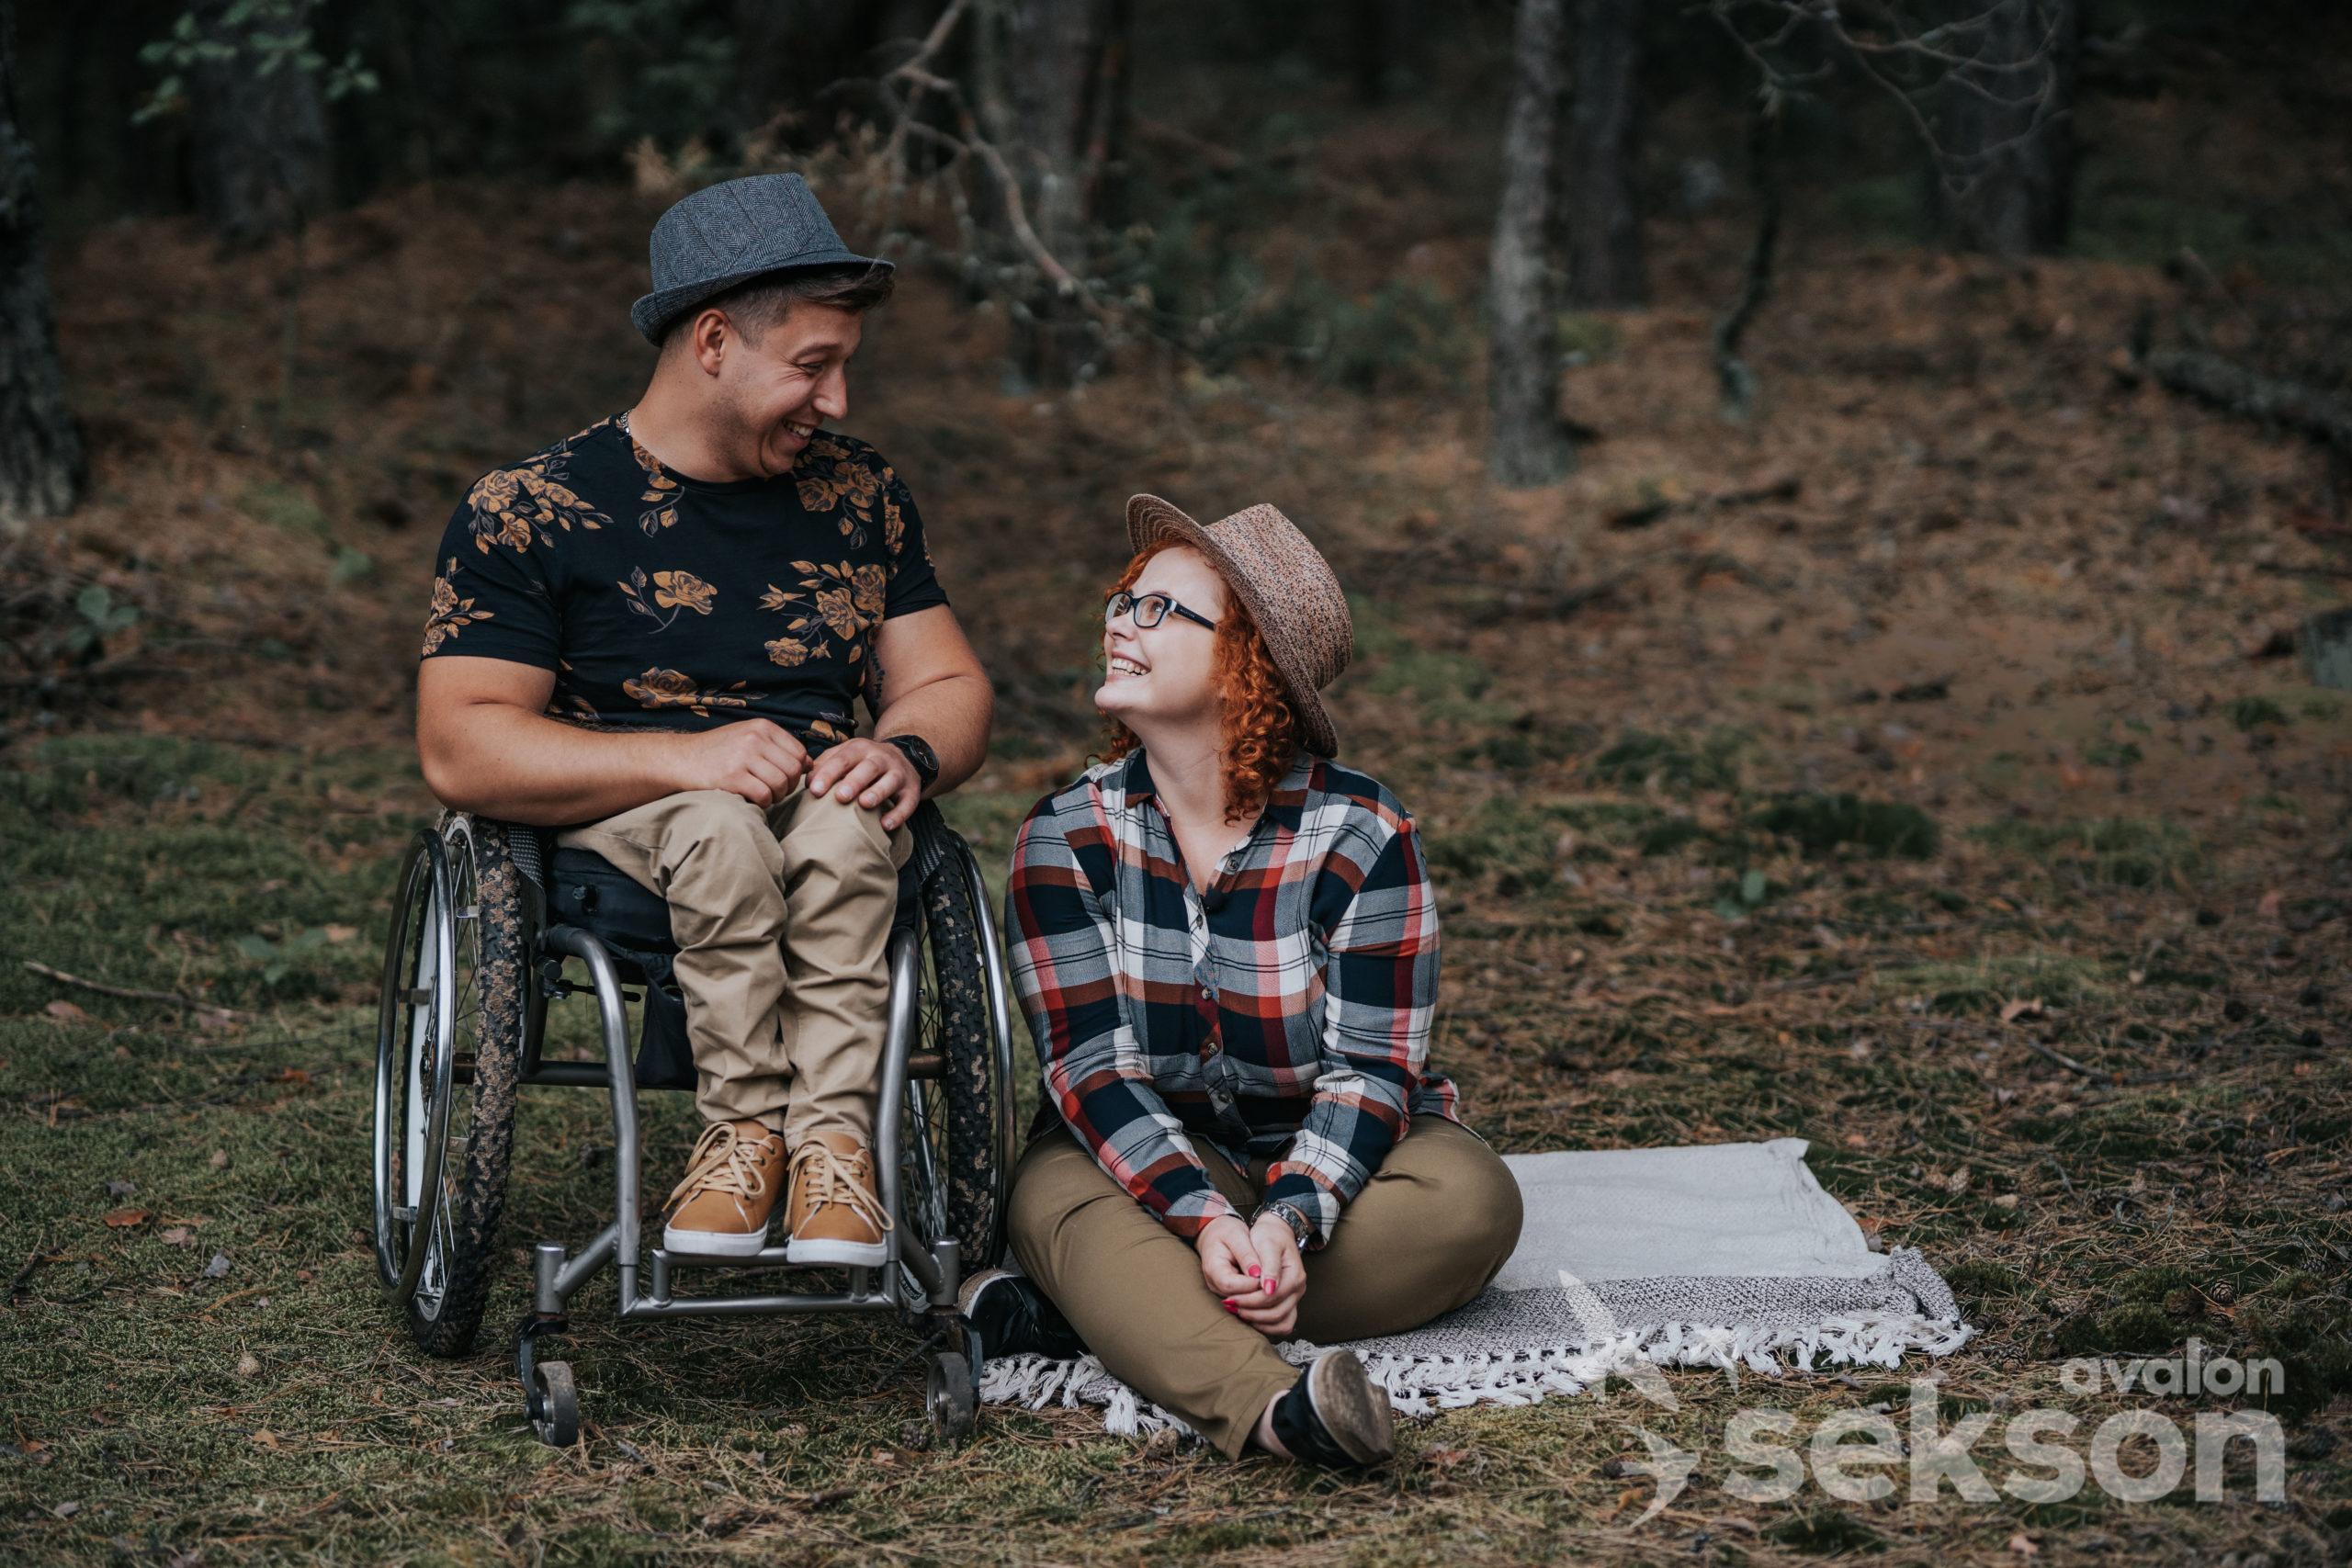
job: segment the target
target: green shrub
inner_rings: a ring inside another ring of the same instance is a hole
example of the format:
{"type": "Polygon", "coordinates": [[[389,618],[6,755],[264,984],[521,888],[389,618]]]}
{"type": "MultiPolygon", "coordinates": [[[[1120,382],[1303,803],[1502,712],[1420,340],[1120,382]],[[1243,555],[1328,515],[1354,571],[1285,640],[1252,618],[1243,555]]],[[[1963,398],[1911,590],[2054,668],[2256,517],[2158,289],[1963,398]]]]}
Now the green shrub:
{"type": "Polygon", "coordinates": [[[1937,824],[1927,813],[1909,804],[1863,799],[1850,794],[1794,793],[1779,795],[1752,817],[1752,825],[1765,831],[1794,840],[1809,856],[1824,856],[1846,845],[1871,857],[1930,858],[1940,842],[1937,824]]]}
{"type": "Polygon", "coordinates": [[[2091,882],[2127,886],[2150,886],[2165,881],[2184,881],[2199,870],[2203,859],[2194,836],[2172,823],[2138,818],[2110,818],[2086,820],[2043,822],[2014,819],[2000,821],[1973,830],[1971,836],[1992,847],[2039,862],[2091,882]]]}
{"type": "Polygon", "coordinates": [[[1675,792],[1736,789],[1740,776],[1740,755],[1747,744],[1746,734],[1733,728],[1717,728],[1693,741],[1679,737],[1631,730],[1595,761],[1593,771],[1599,780],[1621,787],[1640,788],[1654,779],[1675,792]]]}
{"type": "Polygon", "coordinates": [[[2290,725],[2293,720],[2279,705],[2268,698],[2257,695],[2234,699],[2228,705],[2227,711],[2236,728],[2244,733],[2266,725],[2282,727],[2290,725]]]}

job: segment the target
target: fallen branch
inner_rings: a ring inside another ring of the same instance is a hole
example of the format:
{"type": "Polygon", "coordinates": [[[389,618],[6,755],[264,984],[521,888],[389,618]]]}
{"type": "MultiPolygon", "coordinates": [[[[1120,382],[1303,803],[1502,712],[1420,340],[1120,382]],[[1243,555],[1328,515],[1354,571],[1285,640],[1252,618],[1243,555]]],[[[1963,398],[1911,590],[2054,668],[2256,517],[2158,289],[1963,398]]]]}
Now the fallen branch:
{"type": "Polygon", "coordinates": [[[1604,519],[1604,525],[1613,530],[1623,531],[1645,527],[1682,509],[1701,513],[1729,510],[1764,502],[1793,501],[1802,493],[1802,480],[1792,474],[1761,484],[1704,495],[1679,498],[1659,497],[1611,513],[1604,519]]]}
{"type": "Polygon", "coordinates": [[[2352,406],[2312,387],[2263,376],[2211,354],[2188,350],[2165,350],[2146,355],[2144,367],[2165,389],[2226,412],[2292,430],[2352,457],[2352,406]]]}
{"type": "Polygon", "coordinates": [[[2087,1066],[2037,1041],[2028,1038],[2024,1042],[2030,1049],[2053,1063],[2099,1082],[2112,1084],[2116,1082],[2114,1076],[2103,1070],[2087,1066]]]}
{"type": "Polygon", "coordinates": [[[248,1287],[213,1300],[201,1310],[199,1316],[208,1316],[232,1302],[259,1293],[271,1288],[270,1284],[265,1283],[248,1287]]]}
{"type": "Polygon", "coordinates": [[[59,1260],[47,1255],[45,1242],[36,1246],[11,1281],[8,1292],[11,1299],[27,1292],[33,1275],[44,1264],[59,1260]]]}
{"type": "Polygon", "coordinates": [[[26,968],[61,984],[115,998],[175,1006],[184,1010],[196,1010],[233,1018],[251,1018],[253,1014],[175,993],[117,986],[72,975],[37,961],[25,960],[26,968]]]}

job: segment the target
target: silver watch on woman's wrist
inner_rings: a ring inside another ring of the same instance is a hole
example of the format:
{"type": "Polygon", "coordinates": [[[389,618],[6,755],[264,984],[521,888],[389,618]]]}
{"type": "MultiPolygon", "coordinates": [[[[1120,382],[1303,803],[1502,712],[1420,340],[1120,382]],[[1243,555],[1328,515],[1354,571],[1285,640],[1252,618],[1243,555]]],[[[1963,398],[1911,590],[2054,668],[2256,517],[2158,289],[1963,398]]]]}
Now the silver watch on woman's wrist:
{"type": "Polygon", "coordinates": [[[1270,1215],[1281,1219],[1289,1229],[1297,1247],[1304,1251],[1313,1238],[1314,1229],[1311,1220],[1295,1205],[1286,1201],[1272,1201],[1261,1204],[1251,1217],[1252,1227],[1259,1220],[1270,1215]]]}

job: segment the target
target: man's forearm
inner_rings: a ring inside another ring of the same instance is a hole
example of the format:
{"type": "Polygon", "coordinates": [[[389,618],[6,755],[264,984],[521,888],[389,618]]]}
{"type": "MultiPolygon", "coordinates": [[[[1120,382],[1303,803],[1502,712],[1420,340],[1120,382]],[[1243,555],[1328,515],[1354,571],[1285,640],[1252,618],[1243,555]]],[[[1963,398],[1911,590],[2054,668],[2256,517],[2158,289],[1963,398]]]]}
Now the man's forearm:
{"type": "Polygon", "coordinates": [[[683,736],[663,732],[616,733],[590,731],[504,703],[476,703],[464,705],[443,721],[438,733],[419,736],[427,784],[447,806],[494,818],[538,826],[559,826],[598,820],[676,792],[675,761],[683,736]]]}
{"type": "Polygon", "coordinates": [[[940,761],[940,776],[925,794],[932,796],[945,793],[974,774],[985,760],[993,711],[993,690],[986,678],[978,673],[944,676],[915,689],[889,704],[876,718],[875,736],[879,740],[895,734],[913,734],[928,743],[940,761]]]}

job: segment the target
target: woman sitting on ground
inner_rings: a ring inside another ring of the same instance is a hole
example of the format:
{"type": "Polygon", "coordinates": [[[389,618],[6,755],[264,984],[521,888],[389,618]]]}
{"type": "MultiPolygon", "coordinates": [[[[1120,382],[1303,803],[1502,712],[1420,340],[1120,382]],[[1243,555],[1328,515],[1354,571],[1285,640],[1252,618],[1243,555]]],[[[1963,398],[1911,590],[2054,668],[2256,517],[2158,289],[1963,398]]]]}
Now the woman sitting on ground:
{"type": "Polygon", "coordinates": [[[967,1286],[964,1304],[987,1355],[1091,1353],[1139,1394],[1179,1415],[1230,1457],[1251,1442],[1281,1457],[1341,1467],[1376,1463],[1394,1450],[1390,1407],[1351,1352],[1325,1351],[1301,1374],[1272,1348],[1292,1337],[1324,1343],[1403,1332],[1476,1298],[1513,1250],[1521,1220],[1517,1185],[1498,1157],[1458,1120],[1455,1088],[1426,1068],[1438,970],[1438,921],[1415,824],[1379,782],[1334,762],[1337,739],[1317,692],[1346,666],[1352,637],[1346,602],[1325,560],[1281,512],[1261,503],[1205,528],[1157,497],[1136,496],[1126,512],[1135,557],[1109,596],[1097,706],[1112,722],[1107,759],[1034,807],[1020,830],[1006,905],[1015,979],[1042,1060],[1046,1100],[1013,1181],[1009,1230],[1023,1276],[989,1272],[967,1286]]]}

